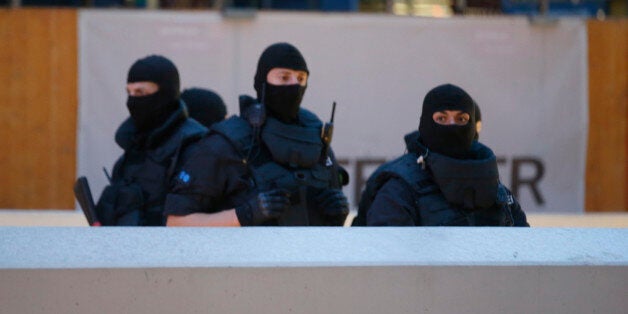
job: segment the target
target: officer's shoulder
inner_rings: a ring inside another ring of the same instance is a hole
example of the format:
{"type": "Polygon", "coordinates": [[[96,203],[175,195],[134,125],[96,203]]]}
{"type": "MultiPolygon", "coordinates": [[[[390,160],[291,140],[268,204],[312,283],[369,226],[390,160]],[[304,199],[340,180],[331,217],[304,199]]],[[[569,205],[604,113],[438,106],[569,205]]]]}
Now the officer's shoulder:
{"type": "Polygon", "coordinates": [[[486,145],[476,140],[472,142],[471,150],[476,159],[484,159],[493,158],[496,156],[495,155],[492,149],[486,145]]]}
{"type": "Polygon", "coordinates": [[[369,179],[369,181],[373,181],[380,185],[391,179],[395,178],[395,179],[407,182],[414,182],[414,183],[427,181],[430,177],[427,171],[424,170],[417,162],[417,158],[415,154],[404,154],[379,166],[373,173],[369,179]]]}
{"type": "Polygon", "coordinates": [[[247,121],[238,115],[234,115],[224,120],[219,122],[212,125],[210,129],[211,133],[217,133],[225,135],[233,134],[235,132],[248,132],[251,127],[247,121]]]}
{"type": "Polygon", "coordinates": [[[199,122],[192,118],[187,118],[182,124],[179,129],[179,132],[181,132],[182,136],[186,137],[188,136],[203,135],[207,133],[209,131],[208,128],[203,125],[199,122]]]}
{"type": "Polygon", "coordinates": [[[211,132],[198,140],[189,144],[187,149],[189,154],[200,158],[220,155],[236,153],[235,149],[227,139],[221,135],[216,133],[211,132]]]}
{"type": "Polygon", "coordinates": [[[171,146],[173,147],[182,146],[186,146],[203,138],[207,134],[209,130],[203,125],[193,119],[185,119],[177,128],[175,133],[171,134],[161,147],[171,146]]]}
{"type": "Polygon", "coordinates": [[[136,130],[135,126],[130,117],[127,117],[121,124],[117,129],[115,135],[115,141],[122,149],[127,150],[132,146],[133,142],[132,140],[137,131],[136,130]]]}
{"type": "Polygon", "coordinates": [[[299,113],[299,118],[305,125],[312,124],[322,124],[322,122],[318,116],[314,113],[304,108],[300,108],[299,113]]]}

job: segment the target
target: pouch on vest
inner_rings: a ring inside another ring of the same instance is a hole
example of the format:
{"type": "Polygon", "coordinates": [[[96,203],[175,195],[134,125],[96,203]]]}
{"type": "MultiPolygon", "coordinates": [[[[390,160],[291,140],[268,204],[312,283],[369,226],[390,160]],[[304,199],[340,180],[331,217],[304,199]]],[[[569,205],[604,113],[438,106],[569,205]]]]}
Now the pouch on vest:
{"type": "Polygon", "coordinates": [[[429,178],[427,174],[416,162],[418,155],[414,153],[408,153],[396,159],[383,164],[376,169],[369,178],[361,195],[358,208],[358,214],[354,219],[351,226],[367,226],[367,220],[368,212],[380,189],[392,178],[397,178],[404,182],[412,193],[415,202],[425,195],[438,193],[438,188],[429,178]]]}
{"type": "Polygon", "coordinates": [[[103,225],[138,226],[142,224],[142,209],[144,202],[144,198],[140,186],[136,184],[114,184],[108,186],[104,189],[96,207],[97,214],[101,219],[103,225]]]}
{"type": "Polygon", "coordinates": [[[320,137],[320,128],[306,128],[302,126],[285,124],[273,118],[268,118],[265,126],[262,132],[262,139],[270,151],[274,161],[283,164],[295,167],[311,168],[319,161],[323,146],[320,137]]]}
{"type": "Polygon", "coordinates": [[[296,171],[292,172],[275,163],[267,163],[253,169],[253,174],[255,183],[260,191],[264,191],[277,188],[281,188],[287,190],[290,194],[290,200],[291,204],[290,209],[282,215],[279,220],[280,225],[304,226],[308,225],[309,218],[307,210],[305,206],[306,202],[307,180],[307,171],[296,171]]]}

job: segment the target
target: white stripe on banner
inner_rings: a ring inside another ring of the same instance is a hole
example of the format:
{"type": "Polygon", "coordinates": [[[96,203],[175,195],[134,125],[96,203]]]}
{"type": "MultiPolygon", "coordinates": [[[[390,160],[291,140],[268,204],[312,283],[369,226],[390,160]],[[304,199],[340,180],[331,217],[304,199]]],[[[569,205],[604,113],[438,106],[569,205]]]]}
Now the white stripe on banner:
{"type": "Polygon", "coordinates": [[[121,152],[113,140],[115,130],[127,115],[125,85],[128,68],[136,59],[151,54],[163,54],[175,62],[179,69],[183,88],[195,86],[210,88],[220,93],[227,103],[230,114],[237,113],[237,96],[241,93],[254,94],[253,81],[258,57],[265,47],[274,42],[287,41],[297,46],[305,56],[311,75],[303,104],[325,120],[329,119],[332,101],[338,101],[333,146],[339,158],[345,160],[353,182],[345,191],[355,206],[359,185],[374,168],[375,161],[396,157],[404,152],[403,135],[417,128],[423,96],[434,86],[447,82],[457,84],[469,92],[482,108],[483,126],[480,140],[492,148],[500,158],[501,180],[517,194],[524,210],[540,212],[583,212],[587,129],[587,49],[585,20],[564,18],[554,24],[536,25],[521,17],[434,19],[352,14],[261,13],[250,19],[228,19],[215,12],[80,10],[80,104],[78,174],[88,176],[96,198],[106,183],[102,167],[110,169],[121,152]]]}

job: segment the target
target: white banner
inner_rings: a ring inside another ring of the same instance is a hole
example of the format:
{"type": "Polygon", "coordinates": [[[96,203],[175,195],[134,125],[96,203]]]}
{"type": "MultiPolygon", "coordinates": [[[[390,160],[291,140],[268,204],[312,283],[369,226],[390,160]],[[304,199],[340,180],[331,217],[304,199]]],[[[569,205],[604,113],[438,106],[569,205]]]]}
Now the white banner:
{"type": "Polygon", "coordinates": [[[292,42],[305,56],[311,74],[303,105],[328,121],[333,100],[338,102],[333,143],[337,156],[346,161],[353,182],[344,190],[355,206],[360,185],[379,161],[396,157],[404,152],[403,135],[417,129],[423,96],[433,87],[447,82],[462,86],[477,101],[482,110],[483,126],[480,140],[493,149],[500,159],[501,180],[516,193],[526,212],[583,212],[587,130],[587,49],[585,20],[563,18],[554,24],[536,25],[521,17],[435,19],[352,14],[261,13],[250,19],[230,19],[213,12],[81,10],[80,15],[80,98],[78,175],[87,175],[96,198],[106,183],[102,167],[110,169],[122,151],[112,139],[116,129],[127,115],[125,87],[127,71],[134,61],[149,54],[161,54],[173,60],[179,69],[183,88],[196,86],[210,88],[221,94],[231,115],[237,113],[237,96],[243,93],[254,94],[253,79],[259,54],[270,44],[281,41],[292,42]]]}

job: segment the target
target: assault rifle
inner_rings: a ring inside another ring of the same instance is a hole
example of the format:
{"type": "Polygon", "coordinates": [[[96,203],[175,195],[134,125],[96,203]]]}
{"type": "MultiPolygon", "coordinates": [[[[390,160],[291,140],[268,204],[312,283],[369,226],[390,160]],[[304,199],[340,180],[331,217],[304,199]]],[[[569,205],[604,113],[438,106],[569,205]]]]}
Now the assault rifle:
{"type": "Polygon", "coordinates": [[[89,184],[86,177],[82,176],[76,180],[73,188],[75,196],[78,202],[81,207],[86,218],[90,226],[102,226],[97,216],[95,209],[95,204],[93,200],[89,184]]]}

